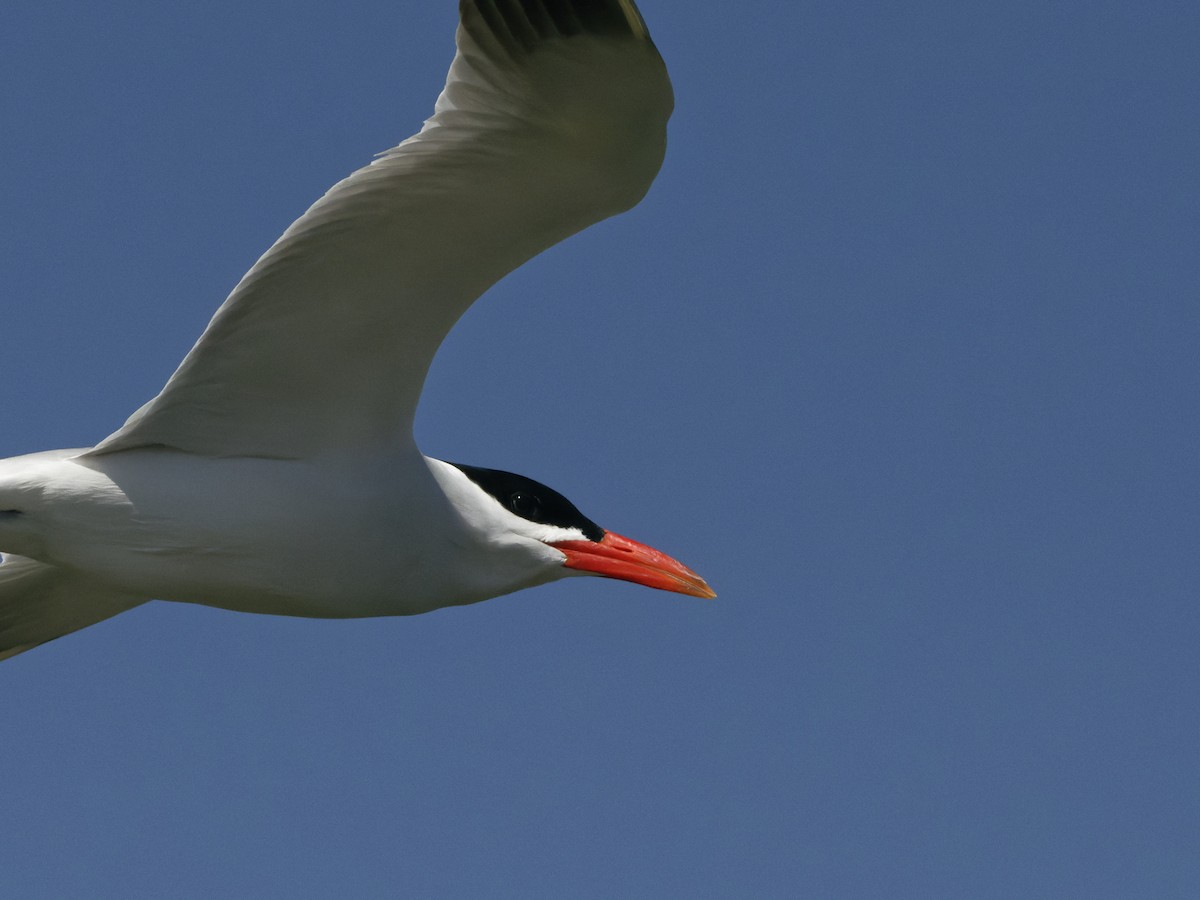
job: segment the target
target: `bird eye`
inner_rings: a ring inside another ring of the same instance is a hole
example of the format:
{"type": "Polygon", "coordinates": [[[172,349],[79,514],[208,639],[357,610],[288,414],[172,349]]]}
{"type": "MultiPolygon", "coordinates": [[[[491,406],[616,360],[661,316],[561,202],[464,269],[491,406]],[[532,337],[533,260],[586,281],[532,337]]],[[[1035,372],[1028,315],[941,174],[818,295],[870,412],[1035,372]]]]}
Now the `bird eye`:
{"type": "Polygon", "coordinates": [[[535,495],[523,492],[515,492],[510,497],[510,507],[515,514],[527,519],[534,520],[539,514],[541,509],[540,499],[535,495]]]}

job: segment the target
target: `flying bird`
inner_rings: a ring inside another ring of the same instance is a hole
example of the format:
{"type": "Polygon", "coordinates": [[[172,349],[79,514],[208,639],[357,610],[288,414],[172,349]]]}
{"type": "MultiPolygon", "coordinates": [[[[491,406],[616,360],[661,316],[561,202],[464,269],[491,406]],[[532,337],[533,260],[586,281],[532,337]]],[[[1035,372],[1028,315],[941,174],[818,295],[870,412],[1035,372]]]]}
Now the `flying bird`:
{"type": "Polygon", "coordinates": [[[422,456],[411,429],[423,382],[437,348],[456,321],[489,286],[541,251],[600,220],[630,208],[643,197],[662,164],[673,97],[666,69],[632,0],[461,0],[454,60],[432,116],[420,131],[337,184],[295,221],[240,281],[161,391],[96,447],[29,454],[0,461],[0,660],[157,598],[256,613],[337,618],[416,614],[447,606],[469,604],[572,575],[599,575],[707,599],[716,595],[699,576],[663,553],[599,527],[558,492],[524,476],[422,456]]]}

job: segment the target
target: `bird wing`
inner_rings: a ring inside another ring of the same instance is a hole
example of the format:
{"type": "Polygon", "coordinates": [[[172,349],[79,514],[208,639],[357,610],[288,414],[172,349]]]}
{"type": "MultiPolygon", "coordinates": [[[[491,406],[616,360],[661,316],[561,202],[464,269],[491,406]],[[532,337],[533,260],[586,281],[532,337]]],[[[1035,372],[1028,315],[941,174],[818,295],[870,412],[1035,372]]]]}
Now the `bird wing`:
{"type": "Polygon", "coordinates": [[[432,117],[418,133],[337,184],[292,225],[242,279],[161,392],[89,453],[96,455],[157,444],[201,455],[296,459],[357,448],[366,451],[412,445],[412,422],[426,373],[440,341],[470,304],[494,282],[547,247],[640,201],[660,167],[673,99],[667,73],[632,0],[461,0],[456,56],[432,117]]]}
{"type": "Polygon", "coordinates": [[[93,583],[78,573],[11,554],[0,556],[0,662],[38,645],[96,623],[147,602],[148,598],[134,596],[93,583]]]}

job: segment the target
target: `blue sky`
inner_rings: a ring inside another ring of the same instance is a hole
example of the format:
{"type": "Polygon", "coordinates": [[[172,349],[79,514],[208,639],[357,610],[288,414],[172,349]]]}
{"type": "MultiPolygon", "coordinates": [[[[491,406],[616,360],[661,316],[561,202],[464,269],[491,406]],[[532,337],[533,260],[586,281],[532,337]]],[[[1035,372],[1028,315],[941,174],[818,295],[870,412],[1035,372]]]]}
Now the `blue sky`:
{"type": "MultiPolygon", "coordinates": [[[[415,618],[337,623],[265,618],[157,603],[0,665],[4,807],[0,864],[10,896],[218,897],[1196,897],[1200,891],[1200,577],[1198,176],[1196,7],[1170,2],[777,3],[644,0],[641,7],[672,73],[678,99],[665,169],[644,204],[547,253],[494,289],[451,334],[431,375],[416,428],[427,454],[521,472],[560,489],[600,524],[665,549],[703,573],[722,595],[708,604],[596,578],[415,618]]],[[[416,129],[429,112],[452,54],[453,2],[241,3],[8,4],[0,14],[0,384],[4,393],[0,455],[96,442],[157,390],[244,270],[331,183],[416,129]]]]}

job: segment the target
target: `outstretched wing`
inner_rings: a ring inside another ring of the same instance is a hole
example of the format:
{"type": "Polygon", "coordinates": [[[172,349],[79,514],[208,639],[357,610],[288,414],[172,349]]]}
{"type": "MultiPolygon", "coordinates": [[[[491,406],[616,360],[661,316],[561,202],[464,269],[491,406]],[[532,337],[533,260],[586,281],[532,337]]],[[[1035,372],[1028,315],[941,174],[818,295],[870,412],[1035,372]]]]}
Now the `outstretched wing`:
{"type": "Polygon", "coordinates": [[[294,458],[411,444],[411,424],[427,369],[445,334],[480,293],[526,260],[586,226],[629,208],[641,199],[661,165],[673,93],[663,64],[632,0],[462,0],[455,58],[431,119],[413,136],[338,184],[298,219],[243,278],[161,392],[90,453],[99,454],[158,444],[202,455],[294,458]]]}
{"type": "Polygon", "coordinates": [[[84,577],[65,569],[5,553],[0,560],[0,660],[4,660],[48,641],[91,625],[147,602],[148,598],[129,595],[90,582],[84,577]]]}

